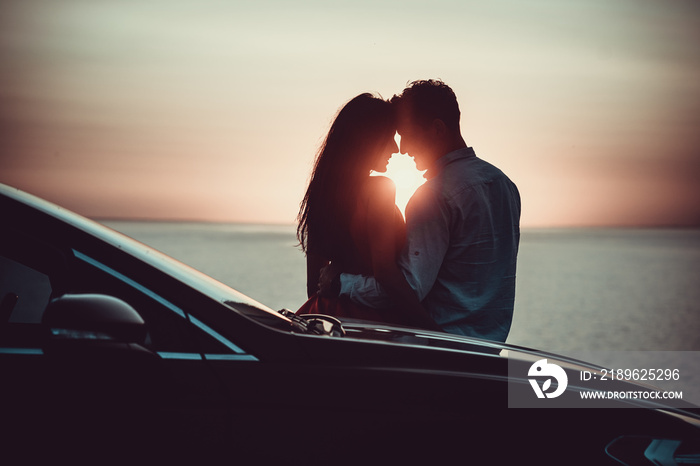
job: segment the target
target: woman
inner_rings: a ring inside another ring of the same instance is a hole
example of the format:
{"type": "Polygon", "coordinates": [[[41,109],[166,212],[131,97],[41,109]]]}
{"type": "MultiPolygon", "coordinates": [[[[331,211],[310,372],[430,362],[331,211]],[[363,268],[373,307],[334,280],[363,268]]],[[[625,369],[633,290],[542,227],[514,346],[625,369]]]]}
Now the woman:
{"type": "Polygon", "coordinates": [[[385,172],[390,157],[399,150],[394,139],[396,126],[394,112],[389,102],[365,93],[353,98],[339,111],[319,151],[306,193],[301,204],[298,220],[297,236],[307,259],[307,294],[310,298],[296,313],[315,313],[402,324],[434,327],[434,323],[423,310],[415,294],[406,281],[396,261],[405,239],[405,226],[402,215],[395,204],[395,185],[386,177],[370,176],[371,171],[385,172]],[[353,302],[347,298],[330,298],[318,296],[317,290],[321,269],[331,263],[335,271],[374,276],[398,306],[384,309],[373,309],[353,302]]]}

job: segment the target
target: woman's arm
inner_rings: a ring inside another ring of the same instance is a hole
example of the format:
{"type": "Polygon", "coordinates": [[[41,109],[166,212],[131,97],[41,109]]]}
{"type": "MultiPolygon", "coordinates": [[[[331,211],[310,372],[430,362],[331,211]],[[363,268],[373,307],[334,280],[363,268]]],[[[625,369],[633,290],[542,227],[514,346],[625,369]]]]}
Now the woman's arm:
{"type": "Polygon", "coordinates": [[[324,267],[329,264],[328,260],[320,256],[307,252],[306,258],[307,280],[307,298],[317,294],[320,274],[320,270],[324,267]]]}
{"type": "Polygon", "coordinates": [[[411,288],[397,262],[397,251],[400,246],[397,242],[395,192],[395,184],[390,180],[383,177],[377,177],[370,181],[367,200],[368,216],[368,226],[370,230],[370,250],[374,277],[389,294],[397,305],[410,317],[414,324],[424,328],[435,329],[440,329],[421,304],[415,291],[411,288]]]}

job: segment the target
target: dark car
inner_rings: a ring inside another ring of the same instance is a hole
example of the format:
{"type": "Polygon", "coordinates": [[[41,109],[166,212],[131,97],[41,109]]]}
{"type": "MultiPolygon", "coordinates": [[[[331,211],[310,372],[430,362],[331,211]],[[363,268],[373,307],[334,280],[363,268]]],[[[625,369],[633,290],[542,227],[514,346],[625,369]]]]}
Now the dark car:
{"type": "MultiPolygon", "coordinates": [[[[527,373],[533,362],[548,359],[572,373],[589,365],[529,349],[431,331],[320,316],[298,317],[287,311],[275,311],[150,248],[94,222],[8,186],[0,185],[0,461],[13,455],[28,462],[44,458],[93,461],[97,464],[117,459],[130,463],[190,460],[198,463],[263,464],[268,462],[337,464],[341,463],[510,464],[681,464],[699,460],[700,417],[694,408],[682,409],[644,402],[633,408],[579,409],[522,409],[508,408],[509,384],[528,386],[527,373]],[[521,378],[513,377],[513,366],[523,368],[521,378]]],[[[576,391],[575,383],[570,383],[567,392],[576,391]]]]}

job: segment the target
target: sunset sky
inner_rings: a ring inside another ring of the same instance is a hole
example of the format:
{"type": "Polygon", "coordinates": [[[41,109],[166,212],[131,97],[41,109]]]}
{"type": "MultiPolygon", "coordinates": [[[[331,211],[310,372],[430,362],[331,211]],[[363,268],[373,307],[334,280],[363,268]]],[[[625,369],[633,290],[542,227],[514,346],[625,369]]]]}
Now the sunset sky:
{"type": "MultiPolygon", "coordinates": [[[[523,201],[522,226],[633,225],[700,225],[700,2],[695,0],[383,1],[207,1],[3,0],[0,4],[0,181],[43,197],[90,217],[293,223],[305,189],[315,153],[338,107],[360,92],[373,91],[389,98],[414,79],[441,78],[455,90],[462,109],[462,133],[479,156],[503,169],[519,187],[523,201]]],[[[407,180],[421,175],[411,171],[395,176],[400,189],[407,180]]],[[[410,158],[396,155],[392,168],[411,166],[410,158]]]]}

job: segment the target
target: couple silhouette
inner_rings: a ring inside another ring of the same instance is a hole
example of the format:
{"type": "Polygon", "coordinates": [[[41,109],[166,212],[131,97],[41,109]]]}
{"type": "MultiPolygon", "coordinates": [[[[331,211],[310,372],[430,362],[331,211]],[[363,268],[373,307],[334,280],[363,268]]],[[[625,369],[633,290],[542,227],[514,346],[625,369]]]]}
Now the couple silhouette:
{"type": "Polygon", "coordinates": [[[473,149],[466,144],[460,130],[460,109],[452,88],[438,80],[414,81],[400,94],[387,101],[368,93],[359,95],[348,102],[338,112],[317,155],[310,181],[299,210],[297,236],[307,261],[307,301],[296,313],[325,314],[340,317],[411,326],[500,341],[505,341],[511,325],[514,304],[516,263],[519,241],[520,197],[516,186],[501,170],[477,157],[473,149]],[[427,180],[407,203],[405,220],[395,203],[396,186],[389,178],[370,175],[371,171],[385,173],[390,157],[399,150],[393,137],[397,131],[400,136],[400,152],[411,156],[427,180]]]}

